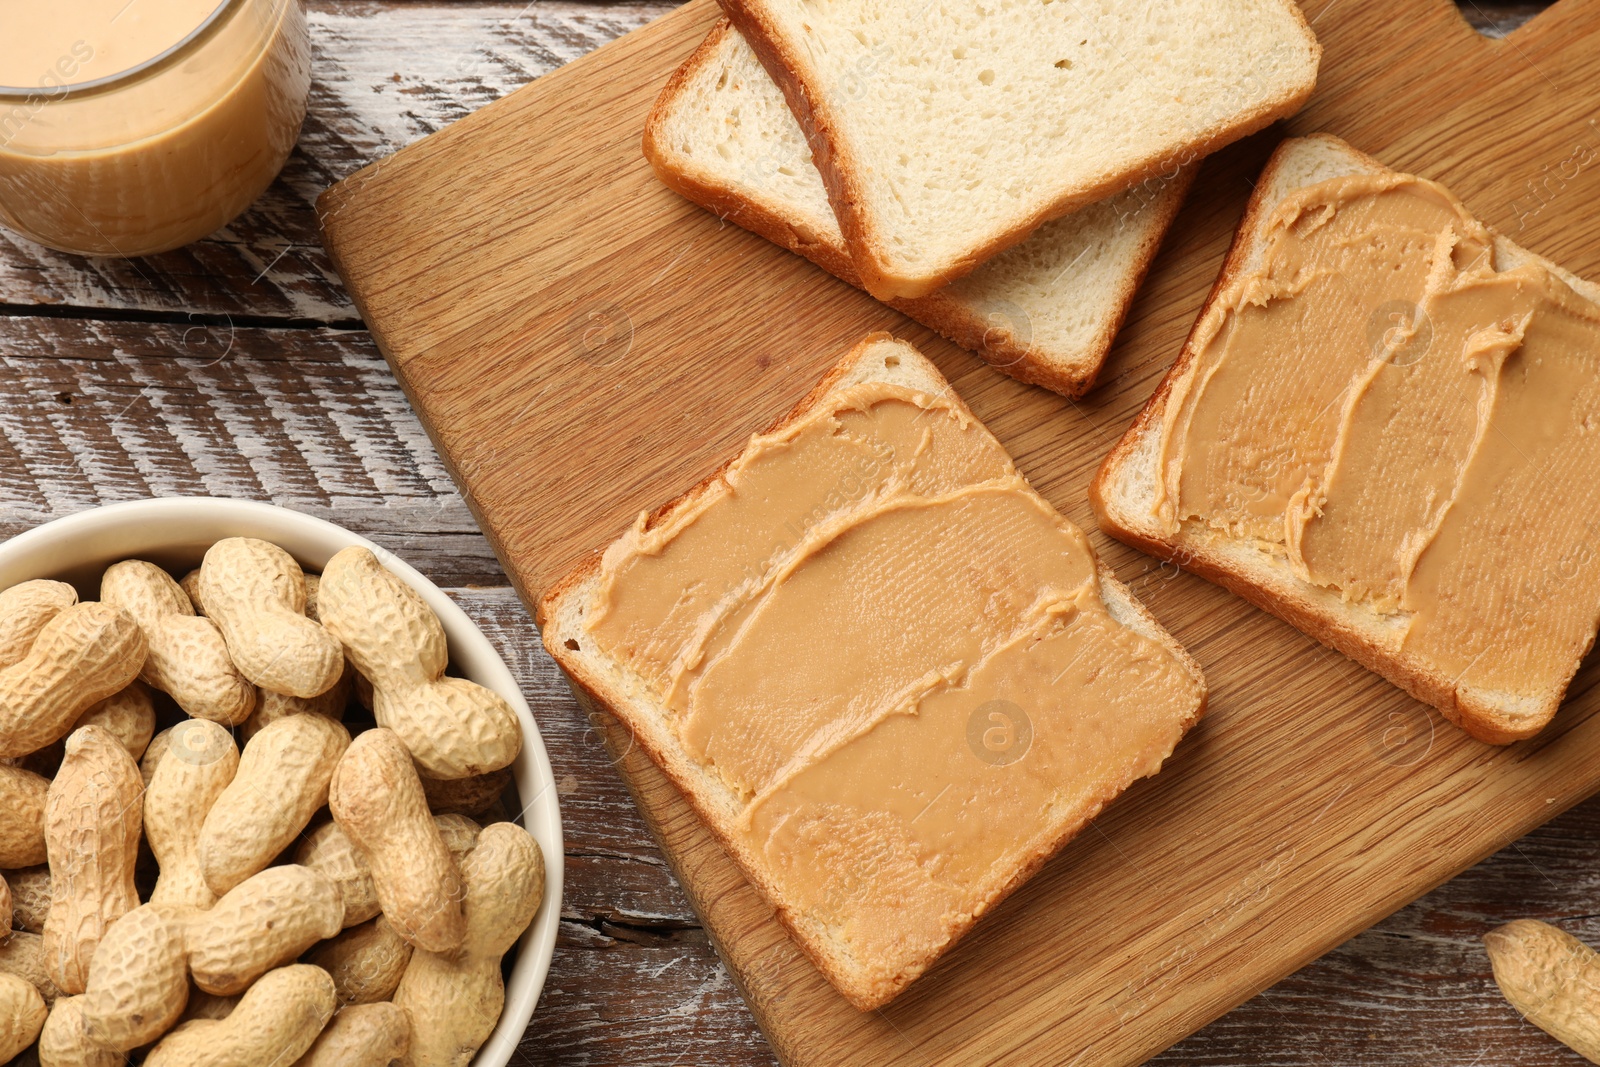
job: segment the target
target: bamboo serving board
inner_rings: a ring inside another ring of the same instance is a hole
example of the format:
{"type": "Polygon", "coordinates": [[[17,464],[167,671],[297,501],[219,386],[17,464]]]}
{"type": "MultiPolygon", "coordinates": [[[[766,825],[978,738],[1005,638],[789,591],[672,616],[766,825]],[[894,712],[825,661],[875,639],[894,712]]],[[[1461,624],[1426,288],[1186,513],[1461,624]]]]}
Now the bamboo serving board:
{"type": "MultiPolygon", "coordinates": [[[[1219,589],[1099,535],[1084,496],[1092,473],[1173,360],[1215,276],[1255,174],[1283,129],[1263,134],[1209,159],[1135,306],[1097,391],[1078,403],[1015,382],[802,261],[674,196],[654,180],[638,146],[646,112],[659,88],[714,21],[712,0],[695,1],[333,187],[321,200],[326,240],[363,315],[526,601],[646,510],[690,488],[794,403],[854,340],[888,328],[928,352],[1045,496],[1092,535],[1099,551],[1201,662],[1211,683],[1211,710],[1156,779],[1140,783],[887,1010],[859,1015],[818,976],[671,786],[614,722],[603,722],[618,765],[765,1032],[786,1064],[1130,1064],[1145,1059],[1600,787],[1600,668],[1587,663],[1556,721],[1538,739],[1501,749],[1476,743],[1388,684],[1219,589]]],[[[1306,14],[1326,48],[1318,92],[1288,132],[1333,131],[1391,165],[1445,181],[1487,222],[1582,275],[1600,276],[1600,1],[1565,0],[1503,42],[1476,36],[1447,0],[1308,0],[1306,14]]]]}

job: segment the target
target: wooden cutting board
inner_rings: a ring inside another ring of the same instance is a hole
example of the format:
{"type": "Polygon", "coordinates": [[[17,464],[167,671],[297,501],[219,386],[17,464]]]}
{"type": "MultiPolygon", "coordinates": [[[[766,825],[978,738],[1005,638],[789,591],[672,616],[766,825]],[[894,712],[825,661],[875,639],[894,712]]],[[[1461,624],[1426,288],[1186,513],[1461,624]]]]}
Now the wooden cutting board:
{"type": "MultiPolygon", "coordinates": [[[[1600,787],[1600,669],[1586,664],[1563,711],[1540,738],[1504,749],[1478,744],[1376,677],[1215,587],[1113,543],[1097,532],[1084,495],[1092,473],[1174,358],[1218,268],[1254,176],[1281,130],[1258,136],[1209,160],[1139,298],[1098,391],[1078,403],[1015,382],[800,260],[682,201],[655,182],[638,148],[645,115],[659,87],[714,21],[712,0],[698,0],[340,183],[321,199],[327,241],[356,302],[526,600],[622,530],[637,512],[680,494],[737,451],[747,435],[788,409],[855,339],[886,328],[921,345],[1054,505],[1093,533],[1097,548],[1204,666],[1212,687],[1211,711],[1156,779],[1139,784],[886,1011],[858,1015],[810,967],[668,783],[613,722],[607,726],[618,764],[760,1023],[786,1064],[1127,1064],[1150,1056],[1600,787]]],[[[1334,131],[1391,165],[1445,181],[1487,222],[1585,276],[1600,272],[1600,1],[1566,0],[1503,42],[1476,36],[1448,0],[1307,0],[1306,13],[1326,48],[1318,92],[1289,132],[1334,131]]]]}

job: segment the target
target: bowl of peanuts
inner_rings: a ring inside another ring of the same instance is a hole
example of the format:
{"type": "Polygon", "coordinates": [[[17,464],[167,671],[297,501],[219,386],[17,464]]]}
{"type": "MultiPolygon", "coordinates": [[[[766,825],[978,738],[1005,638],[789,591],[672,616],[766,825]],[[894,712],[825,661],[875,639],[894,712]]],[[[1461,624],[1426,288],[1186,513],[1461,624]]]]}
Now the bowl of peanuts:
{"type": "Polygon", "coordinates": [[[505,660],[464,611],[416,570],[370,541],[324,520],[267,504],[211,498],[165,498],[108,505],[50,522],[0,544],[0,920],[0,1014],[0,1063],[27,1052],[41,1063],[186,1065],[239,1062],[504,1067],[527,1028],[550,966],[561,909],[563,837],[555,783],[537,727],[505,660]]]}

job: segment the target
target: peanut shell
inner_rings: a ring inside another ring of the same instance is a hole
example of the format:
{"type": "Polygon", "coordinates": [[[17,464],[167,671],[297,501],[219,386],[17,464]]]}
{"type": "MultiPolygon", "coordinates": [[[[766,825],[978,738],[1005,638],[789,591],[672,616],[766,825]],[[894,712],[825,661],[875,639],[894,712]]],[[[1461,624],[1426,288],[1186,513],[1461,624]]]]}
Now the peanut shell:
{"type": "Polygon", "coordinates": [[[89,1042],[82,1013],[82,996],[60,997],[55,1001],[39,1037],[38,1048],[40,1067],[124,1067],[128,1060],[122,1054],[98,1048],[89,1042]]]}
{"type": "Polygon", "coordinates": [[[226,995],[242,992],[262,974],[293,959],[320,940],[334,937],[342,927],[343,908],[335,885],[320,873],[297,864],[263,870],[224,895],[211,910],[192,917],[188,933],[190,968],[195,984],[208,993],[226,995]]]}
{"type": "Polygon", "coordinates": [[[45,777],[23,768],[0,764],[0,869],[7,870],[34,866],[46,862],[46,847],[44,821],[46,798],[50,783],[45,777]]]}
{"type": "MultiPolygon", "coordinates": [[[[138,761],[152,739],[156,717],[150,690],[136,679],[122,690],[90,706],[74,723],[71,730],[86,725],[97,725],[109,730],[138,761]]],[[[63,756],[64,744],[63,738],[24,758],[21,765],[47,778],[55,777],[63,756]]]]}
{"type": "Polygon", "coordinates": [[[43,933],[46,968],[53,981],[68,994],[82,993],[93,953],[111,924],[140,904],[134,879],[142,821],[142,780],[133,759],[110,732],[92,725],[79,728],[68,738],[61,769],[49,788],[46,806],[46,835],[52,886],[51,908],[43,933]]]}
{"type": "Polygon", "coordinates": [[[335,821],[368,859],[381,909],[397,933],[415,946],[439,953],[457,949],[465,933],[460,873],[431,816],[411,756],[394,732],[380,728],[365,732],[353,741],[336,768],[329,790],[329,807],[335,821]]]}
{"type": "Polygon", "coordinates": [[[32,984],[13,975],[0,974],[0,1063],[8,1062],[36,1041],[49,1012],[42,998],[32,984]]]}
{"type": "Polygon", "coordinates": [[[185,574],[179,581],[179,586],[188,597],[195,613],[199,615],[207,615],[199,597],[199,588],[200,568],[194,568],[185,574]]]}
{"type": "Polygon", "coordinates": [[[203,719],[190,719],[176,725],[169,736],[168,746],[148,785],[144,798],[144,824],[148,843],[161,869],[149,902],[173,905],[203,912],[215,904],[217,897],[202,875],[197,846],[205,818],[236,775],[240,759],[232,738],[224,727],[203,719]]]}
{"type": "Polygon", "coordinates": [[[1508,1001],[1528,1020],[1593,1063],[1600,1063],[1600,955],[1576,938],[1548,924],[1532,920],[1518,920],[1498,927],[1484,936],[1496,981],[1508,1001]]]}
{"type": "Polygon", "coordinates": [[[410,1018],[404,1010],[391,1003],[371,1003],[341,1008],[295,1067],[385,1067],[406,1054],[410,1043],[410,1018]]]}
{"type": "Polygon", "coordinates": [[[253,984],[225,1020],[196,1019],[185,1023],[162,1039],[145,1059],[145,1067],[262,1067],[294,1063],[311,1046],[333,1015],[337,1005],[332,980],[326,973],[313,966],[298,964],[272,970],[253,984]]]}
{"type": "Polygon", "coordinates": [[[313,573],[305,573],[303,579],[303,585],[305,592],[304,614],[311,620],[320,622],[319,605],[319,596],[320,576],[313,573]]]}
{"type": "Polygon", "coordinates": [[[255,690],[235,666],[216,622],[196,615],[188,595],[165,570],[145,561],[127,560],[108,568],[101,580],[101,601],[123,608],[135,619],[146,637],[148,653],[139,677],[146,683],[169,694],[186,714],[234,726],[249,716],[255,702],[255,690]]]}
{"type": "Polygon", "coordinates": [[[309,698],[296,697],[262,690],[255,709],[244,723],[241,732],[246,741],[250,740],[267,725],[276,720],[294,714],[314,714],[337,721],[342,720],[349,702],[351,670],[347,668],[339,682],[324,694],[309,698]]]}
{"type": "Polygon", "coordinates": [[[236,773],[205,817],[196,849],[205,882],[220,896],[270,864],[303,831],[316,811],[327,802],[329,782],[339,760],[349,744],[349,734],[341,724],[315,715],[290,715],[267,726],[244,746],[236,773]]]}
{"type": "Polygon", "coordinates": [[[12,925],[15,929],[28,931],[35,934],[41,934],[50,909],[51,882],[48,865],[41,865],[6,871],[5,877],[11,892],[13,908],[12,925]]]}
{"type": "Polygon", "coordinates": [[[355,545],[336,554],[324,569],[319,589],[319,607],[324,628],[338,639],[356,670],[373,684],[373,712],[378,724],[395,732],[424,773],[439,780],[483,775],[509,765],[521,749],[521,730],[514,712],[500,695],[465,679],[444,677],[448,649],[438,617],[415,590],[382,567],[370,550],[355,545]]]}
{"type": "Polygon", "coordinates": [[[18,662],[27,655],[43,626],[58,614],[78,601],[76,590],[67,583],[36,578],[13,586],[0,593],[0,668],[8,667],[18,662]]]}
{"type": "Polygon", "coordinates": [[[120,691],[91,705],[74,723],[74,729],[87,725],[98,725],[111,732],[136,761],[142,758],[155,732],[156,715],[150,691],[142,682],[134,681],[120,691]]]}
{"type": "Polygon", "coordinates": [[[390,1000],[412,955],[412,946],[399,936],[384,917],[380,917],[347,929],[332,939],[316,946],[304,956],[304,961],[321,967],[332,976],[340,1002],[362,1004],[390,1000]]]}
{"type": "MultiPolygon", "coordinates": [[[[338,886],[345,909],[345,924],[347,928],[371,919],[381,911],[369,861],[336,823],[327,822],[319,825],[303,837],[294,854],[294,862],[320,870],[338,886]]],[[[465,816],[434,816],[434,822],[458,866],[464,855],[474,847],[481,828],[465,816]]]]}
{"type": "Polygon", "coordinates": [[[508,767],[486,774],[457,779],[440,780],[422,776],[421,781],[430,809],[437,814],[456,814],[474,817],[484,815],[501,797],[511,781],[511,772],[508,767]]]}
{"type": "Polygon", "coordinates": [[[379,914],[381,910],[368,861],[336,823],[325,822],[304,835],[294,854],[294,862],[320,871],[336,885],[344,910],[343,923],[347,928],[366,922],[379,914]]]}
{"type": "Polygon", "coordinates": [[[221,1020],[226,1018],[233,1010],[241,999],[241,995],[221,996],[208,993],[194,986],[191,981],[188,997],[188,1003],[179,1021],[180,1023],[195,1019],[221,1020]]]}
{"type": "Polygon", "coordinates": [[[433,815],[433,820],[447,848],[451,853],[458,866],[468,853],[475,847],[482,828],[478,823],[469,817],[457,814],[433,815]]]}
{"type": "Polygon", "coordinates": [[[510,823],[497,823],[482,830],[476,847],[461,863],[466,889],[466,935],[459,951],[447,955],[415,950],[396,991],[393,1002],[407,1010],[413,1022],[412,1047],[406,1062],[421,1067],[466,1067],[498,1022],[505,1001],[500,959],[527,927],[540,907],[544,886],[544,865],[539,846],[525,830],[510,823]]]}
{"type": "Polygon", "coordinates": [[[111,926],[95,953],[90,966],[88,984],[79,1005],[89,1043],[102,1048],[124,1053],[157,1039],[173,1025],[185,1008],[189,987],[184,920],[181,911],[160,905],[147,904],[134,909],[111,926]]]}
{"type": "Polygon", "coordinates": [[[219,625],[232,659],[244,677],[264,689],[293,696],[313,697],[325,692],[337,682],[343,670],[343,655],[336,642],[320,625],[304,616],[306,596],[302,569],[289,553],[267,542],[252,538],[228,538],[214,544],[207,552],[201,568],[199,590],[207,615],[219,625]]]}
{"type": "Polygon", "coordinates": [[[47,1004],[52,1004],[63,994],[51,979],[45,969],[43,951],[43,938],[39,935],[15,929],[7,941],[0,943],[0,974],[9,974],[22,978],[35,986],[47,1004]]]}
{"type": "Polygon", "coordinates": [[[126,687],[137,675],[147,653],[143,633],[131,617],[116,608],[93,602],[67,607],[45,624],[25,657],[0,672],[0,758],[27,756],[63,737],[90,706],[126,687]]]}
{"type": "Polygon", "coordinates": [[[147,787],[152,778],[161,758],[165,754],[173,727],[169,727],[156,733],[152,738],[144,753],[139,760],[139,766],[142,779],[147,787]]]}

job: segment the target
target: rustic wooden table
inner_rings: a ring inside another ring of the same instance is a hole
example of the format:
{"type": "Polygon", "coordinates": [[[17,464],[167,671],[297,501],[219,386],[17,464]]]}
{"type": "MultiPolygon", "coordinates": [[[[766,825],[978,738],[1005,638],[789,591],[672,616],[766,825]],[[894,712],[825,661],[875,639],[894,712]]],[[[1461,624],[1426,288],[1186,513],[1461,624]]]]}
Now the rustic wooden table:
{"type": "MultiPolygon", "coordinates": [[[[556,670],[540,649],[534,628],[362,325],[318,241],[312,203],[326,185],[668,10],[664,3],[309,0],[316,64],[309,119],[284,174],[255,208],[215,236],[179,252],[137,261],[96,261],[52,253],[0,231],[0,536],[97,504],[156,495],[201,494],[261,499],[332,519],[387,545],[452,593],[506,656],[532,703],[554,763],[565,823],[567,884],[560,943],[540,1007],[516,1063],[590,1065],[772,1064],[771,1054],[556,670]]],[[[1491,1064],[1481,1049],[1517,1047],[1519,1066],[1583,1062],[1521,1020],[1498,996],[1478,937],[1494,923],[1539,916],[1600,944],[1600,799],[1569,812],[1255,998],[1158,1058],[1157,1064],[1491,1064]]],[[[1485,32],[1504,33],[1546,5],[1460,0],[1466,18],[1485,32]]]]}

